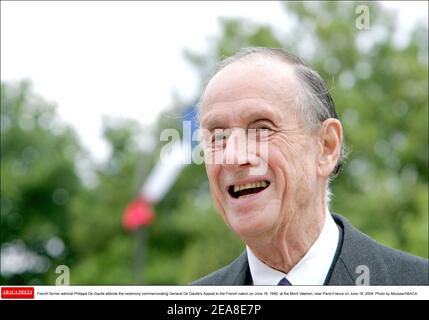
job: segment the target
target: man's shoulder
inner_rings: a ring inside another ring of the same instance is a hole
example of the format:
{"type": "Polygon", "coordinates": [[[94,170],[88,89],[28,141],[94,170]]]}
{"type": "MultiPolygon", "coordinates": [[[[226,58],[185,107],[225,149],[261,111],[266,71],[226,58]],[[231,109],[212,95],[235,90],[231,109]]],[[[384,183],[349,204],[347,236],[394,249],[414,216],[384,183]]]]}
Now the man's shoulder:
{"type": "Polygon", "coordinates": [[[429,285],[429,265],[428,260],[402,251],[397,250],[372,240],[378,253],[383,260],[391,277],[393,285],[429,285]]]}
{"type": "Polygon", "coordinates": [[[244,285],[248,284],[250,271],[249,270],[246,251],[241,254],[241,255],[228,265],[202,278],[191,283],[191,285],[244,285]]]}
{"type": "Polygon", "coordinates": [[[190,285],[200,285],[204,286],[213,285],[228,285],[227,280],[229,277],[229,273],[230,265],[228,265],[209,274],[191,283],[190,285]]]}
{"type": "Polygon", "coordinates": [[[371,277],[370,284],[381,285],[425,285],[429,284],[429,269],[428,260],[389,247],[378,242],[354,228],[346,219],[338,215],[333,215],[336,222],[344,230],[344,240],[338,261],[343,264],[350,276],[354,279],[359,275],[355,270],[360,266],[368,266],[371,277]]]}

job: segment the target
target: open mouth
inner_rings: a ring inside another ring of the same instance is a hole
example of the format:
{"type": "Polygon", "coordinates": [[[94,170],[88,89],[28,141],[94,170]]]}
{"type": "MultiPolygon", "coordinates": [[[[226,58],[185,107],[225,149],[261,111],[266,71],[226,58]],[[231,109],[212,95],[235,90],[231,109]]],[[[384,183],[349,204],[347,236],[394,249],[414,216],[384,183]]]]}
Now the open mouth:
{"type": "Polygon", "coordinates": [[[254,183],[249,183],[241,185],[231,185],[228,189],[229,194],[234,198],[237,199],[252,195],[260,192],[267,188],[270,184],[270,182],[266,180],[261,180],[263,181],[252,182],[254,183]]]}

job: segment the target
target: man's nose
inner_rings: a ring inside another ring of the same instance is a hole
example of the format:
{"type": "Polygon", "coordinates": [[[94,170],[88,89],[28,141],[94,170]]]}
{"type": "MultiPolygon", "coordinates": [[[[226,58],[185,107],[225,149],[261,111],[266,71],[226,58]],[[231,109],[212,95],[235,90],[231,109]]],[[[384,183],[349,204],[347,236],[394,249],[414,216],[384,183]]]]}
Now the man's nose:
{"type": "Polygon", "coordinates": [[[224,154],[223,164],[230,167],[239,166],[249,164],[251,164],[256,161],[254,155],[249,154],[249,147],[247,144],[247,136],[245,130],[237,128],[239,129],[233,129],[230,136],[227,139],[224,154]]]}

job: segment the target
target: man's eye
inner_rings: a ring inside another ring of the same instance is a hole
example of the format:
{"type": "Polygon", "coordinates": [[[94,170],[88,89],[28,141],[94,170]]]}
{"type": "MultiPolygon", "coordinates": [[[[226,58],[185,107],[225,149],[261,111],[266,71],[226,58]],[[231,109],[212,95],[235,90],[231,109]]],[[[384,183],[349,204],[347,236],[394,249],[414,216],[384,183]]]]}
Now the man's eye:
{"type": "Polygon", "coordinates": [[[215,129],[212,134],[211,138],[212,142],[219,142],[224,141],[226,140],[228,136],[228,132],[230,132],[226,129],[215,129]]]}
{"type": "Polygon", "coordinates": [[[217,142],[226,141],[230,135],[231,134],[231,130],[229,129],[215,129],[212,133],[211,138],[212,142],[217,142]]]}
{"type": "Polygon", "coordinates": [[[265,138],[269,136],[272,131],[272,130],[270,127],[266,126],[258,126],[260,127],[250,128],[248,131],[248,135],[250,139],[257,139],[257,140],[265,138]]]}
{"type": "Polygon", "coordinates": [[[212,140],[215,141],[220,141],[226,138],[225,134],[223,133],[216,133],[212,135],[212,140]]]}
{"type": "Polygon", "coordinates": [[[269,134],[272,130],[271,128],[264,126],[256,128],[256,134],[259,135],[265,136],[269,134]]]}

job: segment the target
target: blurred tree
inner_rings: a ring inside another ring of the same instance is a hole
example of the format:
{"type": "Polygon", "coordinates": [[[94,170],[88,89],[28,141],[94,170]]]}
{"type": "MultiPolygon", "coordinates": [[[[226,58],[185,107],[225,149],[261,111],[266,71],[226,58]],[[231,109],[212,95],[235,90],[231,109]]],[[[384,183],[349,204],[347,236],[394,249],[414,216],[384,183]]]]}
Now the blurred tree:
{"type": "Polygon", "coordinates": [[[1,84],[1,188],[0,192],[1,206],[1,228],[2,264],[1,283],[30,283],[41,284],[46,283],[48,273],[55,273],[55,266],[69,263],[72,253],[69,249],[70,216],[69,203],[80,184],[74,170],[74,158],[79,149],[74,133],[55,116],[54,107],[33,93],[27,81],[16,85],[1,84]],[[21,271],[15,274],[14,269],[21,271]],[[7,254],[10,259],[5,260],[7,254]]]}
{"type": "Polygon", "coordinates": [[[104,123],[104,136],[111,147],[111,152],[107,162],[99,164],[93,164],[93,168],[96,172],[98,184],[91,189],[82,188],[71,204],[71,209],[74,217],[71,229],[71,246],[80,254],[73,262],[73,267],[71,272],[73,284],[133,284],[136,280],[133,271],[134,238],[122,230],[122,215],[127,204],[136,194],[137,185],[141,183],[142,175],[146,173],[146,169],[153,156],[139,150],[137,137],[141,136],[141,129],[135,121],[127,120],[106,119],[104,123]]]}

